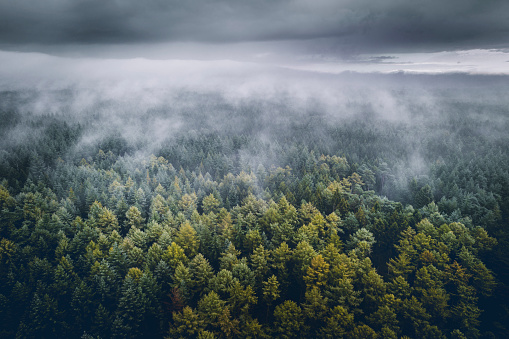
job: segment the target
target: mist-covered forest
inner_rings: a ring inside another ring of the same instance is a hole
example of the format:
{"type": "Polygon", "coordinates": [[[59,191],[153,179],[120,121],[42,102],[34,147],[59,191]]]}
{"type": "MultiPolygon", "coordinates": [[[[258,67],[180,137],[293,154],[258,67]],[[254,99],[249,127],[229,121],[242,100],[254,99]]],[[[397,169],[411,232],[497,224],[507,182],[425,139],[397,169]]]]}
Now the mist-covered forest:
{"type": "Polygon", "coordinates": [[[306,75],[306,84],[268,84],[262,80],[253,88],[182,86],[126,86],[122,83],[78,84],[1,87],[0,109],[0,337],[5,338],[499,338],[508,336],[509,310],[509,105],[507,77],[458,74],[432,75],[343,73],[339,75],[306,75]]]}

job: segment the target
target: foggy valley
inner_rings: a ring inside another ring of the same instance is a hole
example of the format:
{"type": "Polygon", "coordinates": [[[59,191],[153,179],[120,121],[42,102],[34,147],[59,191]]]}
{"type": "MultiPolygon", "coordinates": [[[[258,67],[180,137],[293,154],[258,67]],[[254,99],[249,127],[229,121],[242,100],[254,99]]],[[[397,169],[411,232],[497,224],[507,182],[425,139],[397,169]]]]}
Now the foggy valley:
{"type": "Polygon", "coordinates": [[[509,137],[509,60],[507,4],[501,1],[442,4],[434,0],[417,8],[392,0],[372,4],[367,1],[287,1],[251,3],[190,1],[105,3],[61,0],[44,4],[0,3],[0,159],[0,338],[502,338],[509,336],[509,137]]]}

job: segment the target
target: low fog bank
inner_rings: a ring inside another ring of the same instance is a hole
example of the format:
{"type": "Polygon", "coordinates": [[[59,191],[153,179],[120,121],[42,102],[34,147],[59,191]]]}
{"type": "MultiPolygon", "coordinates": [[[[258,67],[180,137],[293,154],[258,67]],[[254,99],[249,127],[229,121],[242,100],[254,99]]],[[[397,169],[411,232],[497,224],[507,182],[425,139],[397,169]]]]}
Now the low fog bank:
{"type": "Polygon", "coordinates": [[[392,185],[404,187],[412,177],[426,177],[431,167],[456,152],[463,152],[457,138],[469,140],[469,150],[483,152],[478,142],[496,147],[507,142],[509,100],[506,96],[509,85],[507,76],[455,74],[436,75],[356,73],[330,74],[231,61],[162,61],[136,60],[62,59],[36,54],[19,63],[3,64],[0,85],[0,109],[4,123],[0,130],[2,159],[6,159],[13,148],[28,147],[32,143],[51,142],[53,131],[68,128],[77,132],[71,147],[60,151],[60,158],[76,161],[93,157],[100,149],[136,159],[145,159],[151,154],[164,156],[177,165],[188,164],[197,167],[213,152],[222,152],[235,161],[226,171],[256,170],[259,166],[285,166],[293,163],[291,147],[299,147],[321,154],[346,156],[354,166],[383,163],[392,171],[392,185]],[[180,154],[194,153],[185,159],[180,154]]]}

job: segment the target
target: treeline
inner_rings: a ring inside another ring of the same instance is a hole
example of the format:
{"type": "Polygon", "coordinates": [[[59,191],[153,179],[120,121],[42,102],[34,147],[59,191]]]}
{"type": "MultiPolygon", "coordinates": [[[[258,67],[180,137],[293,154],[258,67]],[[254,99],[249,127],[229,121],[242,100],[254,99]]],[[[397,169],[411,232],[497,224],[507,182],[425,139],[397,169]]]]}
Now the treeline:
{"type": "MultiPolygon", "coordinates": [[[[451,102],[442,116],[425,118],[414,112],[416,123],[403,123],[380,120],[374,115],[366,115],[342,120],[331,124],[318,114],[285,124],[266,127],[266,135],[260,136],[256,129],[242,133],[246,128],[232,126],[218,129],[212,126],[216,121],[207,123],[206,111],[182,116],[183,121],[191,120],[186,127],[193,128],[198,121],[205,121],[203,129],[185,129],[170,135],[157,145],[147,146],[151,138],[149,133],[141,138],[130,138],[129,133],[116,128],[96,135],[92,131],[101,123],[89,119],[84,122],[63,115],[35,116],[8,111],[4,113],[5,118],[0,133],[2,140],[0,155],[0,177],[7,179],[11,188],[20,191],[29,177],[33,181],[44,180],[54,190],[66,183],[49,182],[46,173],[53,173],[59,159],[78,166],[82,159],[99,165],[106,169],[120,157],[152,153],[170,160],[174,168],[197,173],[209,174],[214,178],[222,178],[229,173],[235,174],[265,171],[275,167],[290,167],[293,171],[283,180],[293,193],[303,179],[307,185],[318,185],[318,175],[312,171],[322,154],[337,155],[348,162],[348,168],[331,175],[358,173],[364,178],[365,188],[373,190],[379,195],[419,208],[432,201],[436,202],[442,213],[453,215],[457,222],[467,217],[472,219],[472,224],[495,228],[509,216],[509,160],[507,135],[503,131],[507,124],[499,123],[502,112],[497,109],[486,113],[479,108],[475,115],[467,111],[463,116],[451,102]],[[100,149],[109,159],[96,160],[100,149]]],[[[291,202],[298,205],[302,199],[310,201],[310,197],[300,193],[291,202]]],[[[241,108],[239,112],[240,117],[249,116],[253,109],[241,108]]],[[[251,118],[254,125],[260,125],[265,117],[251,118]]],[[[156,112],[146,119],[161,117],[165,112],[156,112]]],[[[292,112],[283,112],[284,117],[292,112]]]]}

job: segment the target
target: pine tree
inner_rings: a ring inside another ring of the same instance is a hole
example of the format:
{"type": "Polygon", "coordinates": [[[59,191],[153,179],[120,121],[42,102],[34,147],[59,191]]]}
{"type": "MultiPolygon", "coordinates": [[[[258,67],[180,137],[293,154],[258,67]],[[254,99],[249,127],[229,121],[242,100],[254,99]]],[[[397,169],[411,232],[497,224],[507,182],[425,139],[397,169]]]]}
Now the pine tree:
{"type": "Polygon", "coordinates": [[[266,316],[268,321],[268,319],[270,307],[280,296],[279,283],[276,276],[272,275],[268,280],[263,282],[263,290],[262,288],[263,299],[267,305],[267,312],[266,316]]]}
{"type": "Polygon", "coordinates": [[[202,204],[202,208],[204,213],[207,214],[212,213],[210,212],[216,213],[218,212],[220,204],[219,200],[216,199],[212,193],[211,193],[203,199],[202,204]]]}
{"type": "Polygon", "coordinates": [[[188,268],[180,261],[177,266],[173,275],[173,282],[172,287],[177,288],[179,290],[183,300],[187,302],[193,297],[193,293],[192,289],[193,285],[191,275],[188,268]]]}
{"type": "Polygon", "coordinates": [[[184,252],[184,250],[178,245],[174,242],[172,242],[170,246],[169,245],[167,249],[162,255],[162,260],[163,260],[168,264],[172,271],[173,273],[177,267],[180,263],[186,264],[188,263],[188,259],[184,252]]]}
{"type": "Polygon", "coordinates": [[[199,316],[191,307],[187,306],[180,312],[173,312],[173,324],[170,324],[169,338],[190,338],[194,337],[204,329],[204,322],[199,316]]]}
{"type": "Polygon", "coordinates": [[[143,220],[142,215],[138,208],[135,206],[131,206],[127,212],[126,211],[126,216],[127,230],[128,230],[132,227],[140,229],[142,228],[143,220]]]}
{"type": "Polygon", "coordinates": [[[223,309],[221,314],[219,318],[219,323],[221,332],[223,333],[226,338],[232,338],[239,334],[239,320],[237,319],[232,319],[229,308],[227,308],[227,307],[223,309]]]}
{"type": "Polygon", "coordinates": [[[322,255],[316,255],[311,261],[310,265],[307,269],[306,275],[304,277],[304,281],[308,289],[315,287],[320,288],[324,287],[327,283],[329,272],[329,265],[324,259],[322,255]]]}
{"type": "Polygon", "coordinates": [[[329,309],[327,306],[328,302],[327,298],[323,297],[318,287],[314,286],[307,290],[305,296],[305,301],[302,305],[302,309],[308,325],[315,334],[316,335],[322,325],[322,324],[329,309]]]}
{"type": "Polygon", "coordinates": [[[427,205],[433,201],[433,196],[431,188],[429,185],[424,185],[416,195],[414,199],[416,207],[420,208],[427,205]]]}
{"type": "Polygon", "coordinates": [[[177,234],[175,238],[175,243],[181,247],[184,251],[185,255],[189,258],[193,258],[197,254],[199,246],[199,239],[196,231],[189,222],[186,222],[181,225],[177,234]]]}
{"type": "Polygon", "coordinates": [[[232,311],[236,314],[240,313],[244,316],[249,316],[249,309],[251,305],[256,305],[257,301],[257,298],[251,286],[243,286],[238,280],[234,280],[228,291],[229,291],[230,297],[228,298],[228,302],[232,311]]]}
{"type": "Polygon", "coordinates": [[[293,338],[297,338],[301,337],[305,335],[305,326],[302,311],[300,307],[294,302],[290,300],[286,300],[286,301],[276,307],[274,311],[274,334],[280,338],[288,339],[293,338]]]}
{"type": "Polygon", "coordinates": [[[204,324],[210,329],[217,330],[219,327],[219,317],[221,316],[222,312],[226,305],[226,302],[222,300],[216,292],[213,291],[205,295],[199,300],[197,310],[200,318],[204,320],[204,324]]]}
{"type": "Polygon", "coordinates": [[[335,208],[338,210],[342,217],[344,217],[349,211],[350,207],[348,203],[344,197],[341,197],[341,199],[339,202],[337,207],[335,208]]]}
{"type": "Polygon", "coordinates": [[[269,255],[268,250],[267,252],[261,244],[253,252],[251,256],[251,260],[252,264],[251,266],[255,275],[257,283],[260,283],[265,277],[269,269],[268,264],[269,255]]]}
{"type": "Polygon", "coordinates": [[[208,286],[210,280],[214,275],[213,270],[210,264],[206,258],[200,253],[189,262],[189,271],[191,279],[193,293],[196,294],[201,295],[205,292],[205,287],[208,286]]]}
{"type": "Polygon", "coordinates": [[[241,261],[233,266],[232,270],[232,274],[234,278],[236,278],[239,282],[245,286],[254,286],[255,284],[255,275],[254,273],[245,262],[246,261],[241,261]]]}
{"type": "Polygon", "coordinates": [[[362,205],[355,214],[355,216],[359,223],[361,227],[366,227],[367,223],[368,223],[365,212],[364,211],[362,207],[362,205]]]}
{"type": "Polygon", "coordinates": [[[324,319],[325,324],[319,329],[320,337],[332,339],[333,338],[340,338],[345,337],[347,333],[353,329],[354,321],[353,315],[348,313],[346,309],[341,306],[336,306],[331,310],[329,315],[324,319]]]}
{"type": "Polygon", "coordinates": [[[217,274],[217,275],[209,280],[208,289],[215,291],[219,295],[225,299],[229,290],[232,285],[234,280],[232,272],[225,269],[221,269],[217,274]]]}
{"type": "Polygon", "coordinates": [[[109,234],[113,231],[117,231],[117,233],[120,229],[119,228],[118,221],[116,217],[113,213],[113,212],[106,208],[103,208],[103,212],[99,215],[99,219],[97,220],[97,224],[98,226],[104,233],[109,234]]]}

